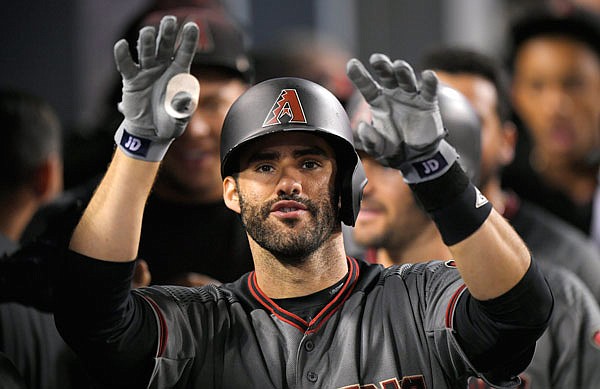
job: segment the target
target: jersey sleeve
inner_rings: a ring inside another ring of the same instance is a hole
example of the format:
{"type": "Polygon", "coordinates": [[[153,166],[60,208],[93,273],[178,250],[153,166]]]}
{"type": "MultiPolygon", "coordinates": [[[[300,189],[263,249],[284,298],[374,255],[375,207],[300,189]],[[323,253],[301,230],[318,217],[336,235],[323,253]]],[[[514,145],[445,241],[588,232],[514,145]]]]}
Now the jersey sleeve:
{"type": "Polygon", "coordinates": [[[450,324],[454,318],[456,306],[468,292],[453,261],[435,261],[426,263],[409,264],[387,268],[384,272],[385,284],[385,299],[390,305],[389,310],[397,310],[395,320],[402,329],[397,336],[413,337],[417,335],[422,337],[416,348],[410,351],[415,358],[428,360],[427,365],[431,365],[432,372],[438,382],[450,383],[457,387],[466,382],[468,376],[479,374],[457,340],[450,324]]]}
{"type": "Polygon", "coordinates": [[[424,264],[407,265],[387,270],[402,275],[404,291],[397,290],[397,294],[408,293],[413,320],[417,323],[410,331],[417,331],[421,320],[425,330],[429,352],[433,354],[447,380],[456,383],[465,382],[469,376],[478,376],[498,387],[513,387],[519,383],[518,375],[527,365],[531,359],[536,339],[540,336],[546,326],[552,304],[549,289],[536,268],[532,269],[530,277],[524,277],[523,286],[518,286],[497,299],[484,302],[477,301],[469,293],[452,261],[441,262],[437,261],[424,264]],[[531,304],[538,304],[539,308],[537,313],[528,306],[516,318],[507,313],[515,310],[524,293],[533,293],[527,298],[531,304]],[[524,313],[528,309],[531,317],[524,318],[524,313]],[[540,280],[544,285],[540,286],[540,280]]]}
{"type": "MultiPolygon", "coordinates": [[[[142,298],[151,309],[158,330],[156,334],[155,364],[149,382],[149,388],[175,388],[188,375],[196,354],[194,346],[200,339],[195,339],[195,334],[191,327],[189,319],[182,308],[179,297],[184,297],[183,290],[188,288],[161,287],[155,287],[143,288],[133,292],[142,298]]],[[[199,326],[196,330],[200,330],[199,326]]]]}
{"type": "Polygon", "coordinates": [[[493,299],[482,301],[474,298],[467,292],[457,301],[453,319],[450,323],[455,338],[482,379],[487,382],[501,386],[516,380],[518,375],[530,364],[535,348],[536,342],[547,328],[554,305],[554,300],[549,286],[536,262],[532,259],[529,269],[518,283],[506,293],[493,299]]]}
{"type": "Polygon", "coordinates": [[[177,286],[156,286],[138,289],[135,293],[142,297],[151,308],[157,328],[156,339],[155,365],[150,380],[149,388],[187,388],[195,382],[201,382],[206,387],[218,387],[220,378],[228,367],[226,342],[238,342],[230,337],[233,332],[240,336],[234,327],[239,331],[241,326],[246,326],[247,322],[243,319],[246,315],[231,290],[216,285],[208,285],[200,288],[177,286]]]}
{"type": "Polygon", "coordinates": [[[56,298],[55,323],[60,334],[81,360],[94,380],[108,387],[144,387],[147,383],[153,368],[158,328],[150,307],[142,297],[130,292],[131,279],[133,271],[134,263],[117,263],[97,260],[69,251],[60,272],[56,288],[56,298]]]}

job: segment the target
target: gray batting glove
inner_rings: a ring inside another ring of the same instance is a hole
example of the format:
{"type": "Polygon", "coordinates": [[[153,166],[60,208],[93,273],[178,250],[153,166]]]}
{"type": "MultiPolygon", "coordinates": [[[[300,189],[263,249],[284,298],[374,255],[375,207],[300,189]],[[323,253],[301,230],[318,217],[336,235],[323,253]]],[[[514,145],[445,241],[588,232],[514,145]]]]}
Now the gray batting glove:
{"type": "Polygon", "coordinates": [[[371,155],[384,165],[401,170],[405,181],[409,183],[417,183],[434,179],[445,173],[458,157],[456,151],[443,139],[447,134],[443,126],[437,100],[438,79],[432,71],[424,71],[419,83],[411,66],[405,61],[397,60],[392,63],[388,57],[382,54],[373,54],[370,58],[370,63],[379,81],[376,81],[359,60],[351,59],[347,65],[347,74],[369,104],[372,115],[372,123],[360,122],[354,133],[356,147],[371,155]]]}
{"type": "Polygon", "coordinates": [[[197,79],[189,74],[190,65],[197,46],[198,34],[198,26],[194,23],[186,23],[182,28],[180,45],[175,47],[177,36],[177,24],[175,16],[165,16],[161,21],[157,37],[155,27],[144,27],[139,31],[138,48],[139,65],[135,63],[130,54],[128,43],[122,39],[114,45],[114,54],[117,67],[122,76],[123,88],[123,96],[118,108],[125,118],[115,134],[115,142],[125,154],[133,158],[149,161],[161,161],[173,140],[184,132],[189,118],[195,110],[199,94],[199,85],[197,79]]]}

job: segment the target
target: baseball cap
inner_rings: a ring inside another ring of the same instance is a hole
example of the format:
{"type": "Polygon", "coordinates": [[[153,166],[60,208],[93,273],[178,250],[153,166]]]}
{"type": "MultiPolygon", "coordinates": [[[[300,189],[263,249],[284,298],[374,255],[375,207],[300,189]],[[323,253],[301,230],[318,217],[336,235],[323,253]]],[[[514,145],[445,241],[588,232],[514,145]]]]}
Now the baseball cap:
{"type": "Polygon", "coordinates": [[[199,28],[199,35],[198,46],[191,66],[212,67],[220,67],[238,74],[248,83],[253,83],[254,69],[246,47],[245,36],[240,26],[228,15],[220,9],[192,7],[178,7],[170,9],[163,9],[149,13],[143,20],[142,25],[151,25],[158,26],[163,16],[170,15],[177,17],[178,23],[182,25],[191,21],[196,23],[199,28]]]}

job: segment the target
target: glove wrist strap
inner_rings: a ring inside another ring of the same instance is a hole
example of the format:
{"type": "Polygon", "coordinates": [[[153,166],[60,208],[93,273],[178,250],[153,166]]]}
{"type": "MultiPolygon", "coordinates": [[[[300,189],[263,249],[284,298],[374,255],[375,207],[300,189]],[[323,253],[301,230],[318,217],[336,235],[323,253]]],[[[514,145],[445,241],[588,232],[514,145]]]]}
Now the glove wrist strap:
{"type": "Polygon", "coordinates": [[[114,139],[118,147],[128,156],[135,159],[153,162],[158,162],[162,160],[170,145],[174,139],[167,139],[161,140],[155,139],[151,139],[133,134],[135,126],[134,128],[129,121],[124,120],[119,127],[115,134],[114,139]]]}
{"type": "Polygon", "coordinates": [[[460,242],[476,231],[486,220],[492,209],[491,204],[470,181],[457,162],[454,162],[445,174],[434,180],[410,185],[417,200],[430,215],[436,224],[445,244],[449,246],[460,242]]]}
{"type": "Polygon", "coordinates": [[[448,171],[454,162],[458,159],[458,155],[453,147],[443,139],[439,142],[439,146],[435,152],[416,159],[405,162],[400,167],[405,182],[409,184],[416,184],[421,182],[433,180],[441,176],[448,171]]]}

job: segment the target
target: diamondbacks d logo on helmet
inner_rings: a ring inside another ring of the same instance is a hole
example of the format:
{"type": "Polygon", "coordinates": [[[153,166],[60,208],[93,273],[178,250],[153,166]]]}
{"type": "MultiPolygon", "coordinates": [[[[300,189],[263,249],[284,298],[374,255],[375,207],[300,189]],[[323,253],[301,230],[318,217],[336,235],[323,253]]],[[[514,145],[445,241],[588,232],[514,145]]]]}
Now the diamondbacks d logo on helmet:
{"type": "Polygon", "coordinates": [[[263,127],[285,123],[307,123],[301,102],[295,89],[283,89],[276,100],[271,110],[267,116],[263,124],[263,127]]]}

